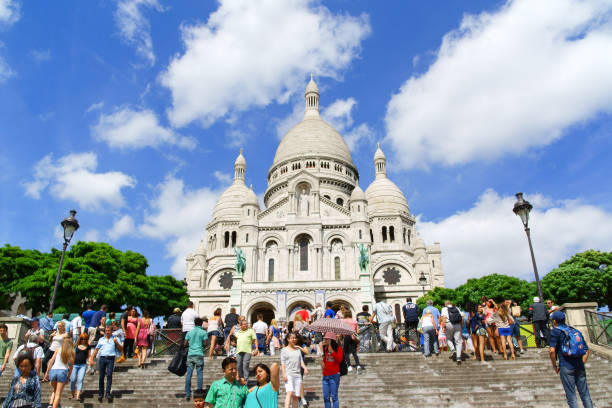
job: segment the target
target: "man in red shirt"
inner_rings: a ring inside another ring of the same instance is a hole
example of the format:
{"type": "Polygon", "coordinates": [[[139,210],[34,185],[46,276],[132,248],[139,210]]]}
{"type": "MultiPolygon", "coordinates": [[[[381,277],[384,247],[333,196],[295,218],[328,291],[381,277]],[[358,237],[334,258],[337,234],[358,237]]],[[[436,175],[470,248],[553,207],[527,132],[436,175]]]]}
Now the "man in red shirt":
{"type": "Polygon", "coordinates": [[[325,333],[323,351],[323,359],[321,363],[323,377],[322,382],[323,395],[324,403],[326,408],[332,406],[335,408],[339,408],[338,392],[340,380],[340,364],[343,360],[343,351],[336,339],[336,335],[331,332],[325,333]]]}
{"type": "Polygon", "coordinates": [[[302,309],[296,312],[296,314],[299,314],[302,318],[302,320],[306,323],[310,323],[310,317],[308,312],[306,309],[302,308],[302,309]]]}

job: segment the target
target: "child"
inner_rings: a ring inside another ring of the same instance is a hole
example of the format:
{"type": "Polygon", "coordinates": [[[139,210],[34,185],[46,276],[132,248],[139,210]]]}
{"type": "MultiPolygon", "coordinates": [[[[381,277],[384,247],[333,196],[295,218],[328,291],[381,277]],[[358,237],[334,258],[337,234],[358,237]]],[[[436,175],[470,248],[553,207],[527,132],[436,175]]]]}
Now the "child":
{"type": "Polygon", "coordinates": [[[202,389],[196,389],[193,394],[194,408],[204,408],[205,400],[204,401],[205,395],[204,390],[202,389]]]}
{"type": "Polygon", "coordinates": [[[230,345],[228,353],[229,358],[230,357],[236,357],[237,354],[236,349],[236,342],[237,340],[235,336],[231,334],[230,339],[230,345]]]}
{"type": "MultiPolygon", "coordinates": [[[[111,323],[112,334],[112,338],[117,338],[117,339],[122,346],[124,343],[124,334],[122,329],[118,324],[116,320],[112,320],[111,323]]],[[[117,351],[116,353],[118,358],[116,361],[118,363],[124,362],[125,360],[124,354],[121,352],[117,351]]]]}

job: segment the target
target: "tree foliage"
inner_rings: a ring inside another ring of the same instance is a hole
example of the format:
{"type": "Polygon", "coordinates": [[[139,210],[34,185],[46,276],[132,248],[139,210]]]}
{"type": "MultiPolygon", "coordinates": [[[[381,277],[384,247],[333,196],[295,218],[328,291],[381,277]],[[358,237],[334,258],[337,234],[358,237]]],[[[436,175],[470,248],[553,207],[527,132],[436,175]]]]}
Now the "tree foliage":
{"type": "Polygon", "coordinates": [[[541,282],[544,295],[554,300],[558,304],[577,302],[597,302],[599,306],[612,305],[612,252],[600,252],[593,249],[577,254],[561,264],[546,275],[541,282]]]}
{"type": "MultiPolygon", "coordinates": [[[[105,243],[85,242],[78,242],[66,252],[56,299],[56,310],[74,312],[82,309],[86,303],[92,303],[96,306],[107,304],[110,310],[118,310],[122,305],[129,304],[137,305],[147,310],[154,316],[170,314],[174,307],[183,307],[188,300],[186,290],[181,282],[170,276],[146,276],[146,270],[149,264],[143,255],[130,251],[122,252],[105,243]]],[[[17,247],[7,245],[0,249],[0,306],[5,308],[13,301],[8,297],[19,292],[27,299],[26,306],[37,313],[46,311],[49,307],[61,252],[53,248],[49,254],[33,250],[23,250],[17,247]]]]}

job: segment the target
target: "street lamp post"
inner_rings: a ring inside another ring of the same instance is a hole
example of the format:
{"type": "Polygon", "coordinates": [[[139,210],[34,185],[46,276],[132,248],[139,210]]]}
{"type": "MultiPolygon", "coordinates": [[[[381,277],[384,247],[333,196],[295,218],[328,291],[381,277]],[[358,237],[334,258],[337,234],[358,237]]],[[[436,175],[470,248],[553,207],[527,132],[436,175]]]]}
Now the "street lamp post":
{"type": "Polygon", "coordinates": [[[540,299],[540,302],[543,302],[544,300],[538,272],[534,254],[533,248],[530,236],[530,229],[528,225],[529,219],[529,214],[533,206],[527,201],[523,199],[523,193],[519,192],[520,193],[516,193],[517,200],[514,205],[513,210],[514,213],[519,216],[524,226],[524,229],[527,236],[536,283],[537,287],[538,295],[540,299]]]}
{"type": "Polygon", "coordinates": [[[61,222],[61,224],[64,230],[64,239],[63,248],[58,269],[57,273],[52,297],[50,305],[49,313],[53,313],[55,302],[60,276],[66,250],[71,240],[74,233],[79,227],[79,223],[75,217],[76,213],[76,210],[71,210],[70,215],[61,222]]]}
{"type": "Polygon", "coordinates": [[[424,272],[421,271],[419,279],[419,283],[422,287],[423,292],[423,296],[425,296],[425,289],[424,289],[427,283],[427,279],[424,273],[424,272]]]}

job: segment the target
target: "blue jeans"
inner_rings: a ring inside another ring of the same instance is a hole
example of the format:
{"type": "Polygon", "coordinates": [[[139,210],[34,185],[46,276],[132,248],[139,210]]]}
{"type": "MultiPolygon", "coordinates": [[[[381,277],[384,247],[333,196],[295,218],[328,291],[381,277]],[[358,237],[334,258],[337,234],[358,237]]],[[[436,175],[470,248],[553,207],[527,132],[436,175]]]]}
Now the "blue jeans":
{"type": "Polygon", "coordinates": [[[340,373],[323,377],[322,382],[324,405],[325,408],[332,408],[332,402],[333,404],[333,408],[339,408],[338,392],[340,380],[340,373]]]}
{"type": "Polygon", "coordinates": [[[439,354],[439,347],[438,345],[436,331],[434,327],[429,327],[423,330],[424,346],[424,355],[427,356],[431,355],[432,342],[433,344],[434,353],[439,354]]]}
{"type": "Polygon", "coordinates": [[[258,345],[258,349],[260,353],[268,354],[266,352],[266,343],[265,345],[266,335],[264,334],[256,334],[258,345]]]}
{"type": "Polygon", "coordinates": [[[191,381],[194,368],[195,368],[197,376],[197,389],[203,389],[203,379],[204,357],[193,355],[187,357],[187,368],[185,380],[185,393],[188,398],[191,394],[191,381]]]}
{"type": "Polygon", "coordinates": [[[593,406],[588,389],[587,382],[586,373],[584,369],[582,370],[569,369],[565,367],[560,367],[560,378],[565,391],[567,401],[570,408],[578,408],[578,405],[576,395],[576,388],[577,388],[584,407],[585,408],[593,408],[593,406]]]}
{"type": "Polygon", "coordinates": [[[74,392],[75,390],[80,391],[82,390],[83,382],[87,367],[86,364],[75,364],[72,371],[70,379],[70,384],[71,392],[74,392]]]}
{"type": "Polygon", "coordinates": [[[99,387],[98,394],[100,398],[104,396],[109,397],[111,396],[112,378],[115,360],[115,356],[109,357],[101,356],[99,362],[99,387]],[[106,394],[104,391],[104,378],[106,375],[106,394]]]}

